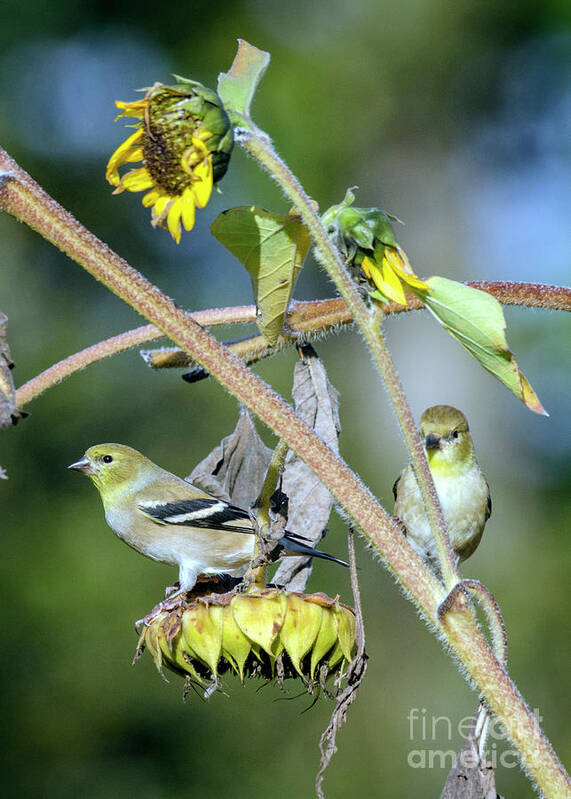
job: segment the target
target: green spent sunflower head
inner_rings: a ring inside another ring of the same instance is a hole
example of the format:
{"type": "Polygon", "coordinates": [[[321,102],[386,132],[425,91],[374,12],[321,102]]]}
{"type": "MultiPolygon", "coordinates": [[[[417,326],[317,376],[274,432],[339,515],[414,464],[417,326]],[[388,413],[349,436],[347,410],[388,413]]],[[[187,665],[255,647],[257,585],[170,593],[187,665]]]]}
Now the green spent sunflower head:
{"type": "Polygon", "coordinates": [[[138,653],[148,647],[160,672],[165,667],[204,688],[210,686],[219,687],[219,676],[233,671],[243,682],[245,678],[258,677],[281,684],[287,678],[301,678],[310,693],[323,686],[330,675],[342,673],[355,654],[355,618],[352,609],[322,594],[303,594],[267,588],[251,590],[243,594],[228,594],[197,599],[173,611],[162,611],[144,629],[139,640],[138,653]]]}

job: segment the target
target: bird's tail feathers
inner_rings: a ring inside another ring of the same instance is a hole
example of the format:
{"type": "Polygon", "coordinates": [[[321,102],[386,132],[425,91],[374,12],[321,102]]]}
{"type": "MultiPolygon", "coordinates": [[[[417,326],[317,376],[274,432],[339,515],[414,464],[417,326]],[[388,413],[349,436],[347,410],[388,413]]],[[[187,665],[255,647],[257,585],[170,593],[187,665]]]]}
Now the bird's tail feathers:
{"type": "Polygon", "coordinates": [[[281,543],[285,550],[291,554],[302,555],[319,558],[331,561],[339,564],[348,567],[348,563],[344,561],[319,550],[301,543],[286,535],[281,539],[281,543]]]}

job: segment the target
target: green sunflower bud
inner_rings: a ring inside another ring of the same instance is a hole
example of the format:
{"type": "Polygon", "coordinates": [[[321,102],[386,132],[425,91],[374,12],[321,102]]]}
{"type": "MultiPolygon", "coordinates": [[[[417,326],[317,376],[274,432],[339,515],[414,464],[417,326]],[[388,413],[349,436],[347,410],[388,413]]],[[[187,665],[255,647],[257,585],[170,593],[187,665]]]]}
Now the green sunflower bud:
{"type": "Polygon", "coordinates": [[[366,290],[371,298],[383,302],[390,300],[406,306],[406,298],[403,285],[410,290],[420,289],[427,292],[430,288],[414,274],[407,257],[396,241],[392,224],[396,218],[377,208],[353,208],[354,195],[349,188],[342,203],[331,207],[321,217],[330,237],[343,256],[355,281],[366,290]]]}
{"type": "Polygon", "coordinates": [[[318,681],[321,687],[332,673],[342,673],[355,654],[355,618],[352,609],[322,594],[301,594],[274,589],[255,589],[246,594],[228,594],[198,599],[172,611],[162,610],[144,629],[139,641],[138,652],[148,648],[160,672],[165,667],[203,686],[218,685],[219,676],[228,672],[235,672],[243,682],[246,677],[262,677],[268,680],[300,677],[312,693],[318,681]]]}
{"type": "Polygon", "coordinates": [[[376,208],[362,208],[352,207],[355,197],[352,191],[348,188],[343,202],[328,209],[322,216],[322,221],[331,237],[346,259],[348,264],[359,266],[365,256],[371,256],[377,252],[382,259],[382,252],[385,246],[398,247],[391,221],[397,219],[376,208]]]}

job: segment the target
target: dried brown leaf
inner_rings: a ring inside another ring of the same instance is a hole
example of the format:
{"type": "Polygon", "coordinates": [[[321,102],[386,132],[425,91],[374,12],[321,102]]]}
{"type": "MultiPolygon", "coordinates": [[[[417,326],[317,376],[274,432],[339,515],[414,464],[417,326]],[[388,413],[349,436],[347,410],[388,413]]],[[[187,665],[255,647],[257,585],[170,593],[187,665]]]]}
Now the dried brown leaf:
{"type": "MultiPolygon", "coordinates": [[[[302,359],[295,365],[292,395],[296,412],[329,446],[334,452],[338,452],[338,438],[340,429],[337,392],[329,382],[323,363],[309,344],[302,349],[302,359]]],[[[288,529],[306,537],[315,545],[321,539],[329,518],[333,503],[331,495],[311,469],[292,452],[287,455],[281,490],[289,497],[289,508],[288,529]]],[[[274,582],[293,591],[303,591],[311,573],[311,561],[304,557],[289,557],[282,562],[274,577],[274,582]]]]}
{"type": "Polygon", "coordinates": [[[16,406],[15,388],[11,372],[13,365],[7,340],[7,317],[4,313],[0,312],[0,428],[6,428],[17,422],[21,415],[16,406]]]}
{"type": "Polygon", "coordinates": [[[187,479],[194,484],[215,496],[246,510],[256,500],[272,456],[272,450],[264,445],[257,432],[250,414],[243,408],[233,433],[223,439],[221,443],[202,461],[194,469],[187,479]]]}
{"type": "Polygon", "coordinates": [[[444,788],[439,799],[502,799],[496,791],[494,770],[490,763],[481,762],[479,752],[479,742],[473,735],[476,723],[476,717],[474,717],[472,727],[465,740],[448,775],[444,788]]]}

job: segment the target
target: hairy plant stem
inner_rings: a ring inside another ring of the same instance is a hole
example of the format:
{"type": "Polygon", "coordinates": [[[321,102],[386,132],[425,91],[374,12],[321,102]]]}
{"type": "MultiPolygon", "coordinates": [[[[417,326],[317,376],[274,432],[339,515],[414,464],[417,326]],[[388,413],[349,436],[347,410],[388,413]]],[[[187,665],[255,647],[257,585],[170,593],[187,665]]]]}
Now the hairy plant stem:
{"type": "MultiPolygon", "coordinates": [[[[165,336],[164,332],[160,330],[154,325],[145,325],[99,342],[60,361],[42,372],[18,388],[16,394],[17,407],[22,407],[41,395],[45,391],[75,373],[96,362],[165,336]]],[[[238,306],[231,308],[210,309],[189,314],[198,323],[206,326],[223,325],[250,321],[251,312],[255,313],[254,306],[238,306]]]]}
{"type": "MultiPolygon", "coordinates": [[[[295,344],[351,324],[353,319],[343,298],[292,302],[287,315],[287,327],[293,335],[281,335],[273,348],[268,347],[263,336],[254,336],[226,346],[247,364],[253,363],[295,344]]],[[[61,360],[18,388],[15,402],[20,408],[40,396],[44,391],[84,368],[105,358],[164,337],[164,333],[153,325],[147,325],[114,336],[61,360]]],[[[571,311],[571,289],[560,286],[512,282],[470,282],[466,284],[485,291],[507,305],[571,311]]],[[[254,305],[210,309],[191,313],[192,317],[203,326],[255,323],[256,310],[254,305]]],[[[154,368],[181,368],[194,365],[194,361],[187,353],[177,348],[163,348],[142,353],[148,365],[154,368]]],[[[411,296],[406,307],[390,301],[383,309],[385,315],[401,313],[422,308],[420,300],[411,296]]]]}
{"type": "Polygon", "coordinates": [[[461,664],[477,685],[487,708],[499,718],[508,737],[522,756],[522,765],[541,791],[541,795],[547,799],[560,799],[570,796],[570,783],[564,768],[546,739],[541,751],[529,745],[540,729],[538,719],[528,710],[524,717],[514,708],[525,701],[490,648],[483,650],[475,642],[473,634],[474,624],[472,615],[461,612],[469,602],[462,591],[455,592],[450,608],[442,617],[442,627],[454,652],[462,651],[461,664]],[[516,715],[511,715],[514,710],[516,715]]]}
{"type": "Polygon", "coordinates": [[[247,128],[239,132],[237,139],[242,146],[272,177],[293,203],[309,231],[316,246],[316,256],[327,272],[345,301],[354,321],[365,341],[384,382],[402,431],[436,545],[444,584],[449,591],[458,580],[456,560],[449,538],[445,521],[419,433],[386,343],[377,317],[368,310],[338,251],[331,241],[311,200],[297,179],[276,153],[268,136],[257,129],[249,120],[245,120],[247,128]]]}
{"type": "Polygon", "coordinates": [[[207,370],[230,392],[264,421],[319,477],[355,525],[367,537],[431,627],[444,636],[453,653],[482,694],[489,707],[498,715],[509,738],[519,751],[524,766],[547,798],[565,796],[567,789],[566,776],[562,766],[531,712],[488,645],[469,608],[462,605],[467,599],[460,593],[440,623],[436,612],[444,597],[442,585],[416,554],[382,507],[344,462],[306,425],[298,418],[289,405],[152,284],[88,231],[50,197],[0,148],[0,208],[31,227],[77,262],[103,284],[160,329],[207,370]]]}
{"type": "MultiPolygon", "coordinates": [[[[308,341],[351,325],[353,321],[343,298],[325,300],[303,301],[292,301],[286,317],[285,329],[290,333],[281,333],[275,345],[270,347],[262,335],[254,335],[234,341],[224,343],[248,365],[260,361],[302,341],[308,341]]],[[[571,311],[571,289],[565,287],[523,283],[468,281],[466,285],[485,291],[498,299],[505,305],[516,305],[571,311]]],[[[154,369],[187,367],[193,365],[192,360],[178,348],[164,348],[141,353],[149,366],[154,369]]],[[[410,295],[406,307],[390,301],[381,310],[387,316],[425,308],[419,299],[410,295]]],[[[248,321],[254,322],[255,306],[250,306],[252,315],[248,321]]],[[[219,309],[230,313],[232,309],[219,309]]]]}

